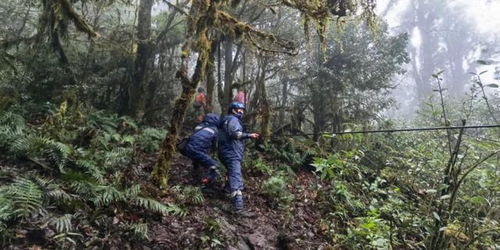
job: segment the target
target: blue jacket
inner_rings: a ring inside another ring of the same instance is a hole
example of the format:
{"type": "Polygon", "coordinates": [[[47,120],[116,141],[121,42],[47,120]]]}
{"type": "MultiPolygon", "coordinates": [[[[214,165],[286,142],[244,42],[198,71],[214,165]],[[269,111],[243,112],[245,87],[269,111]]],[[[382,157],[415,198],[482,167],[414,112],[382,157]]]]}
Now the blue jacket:
{"type": "Polygon", "coordinates": [[[243,132],[243,128],[240,119],[232,114],[229,114],[222,118],[220,122],[219,128],[218,145],[218,149],[219,157],[224,161],[229,161],[234,160],[241,161],[243,157],[244,147],[242,140],[249,138],[249,134],[243,132]]]}
{"type": "Polygon", "coordinates": [[[209,150],[214,143],[216,138],[217,138],[218,132],[219,117],[216,114],[210,113],[205,115],[203,122],[196,127],[194,133],[190,137],[189,141],[186,146],[185,152],[188,157],[199,152],[208,153],[209,150]]]}

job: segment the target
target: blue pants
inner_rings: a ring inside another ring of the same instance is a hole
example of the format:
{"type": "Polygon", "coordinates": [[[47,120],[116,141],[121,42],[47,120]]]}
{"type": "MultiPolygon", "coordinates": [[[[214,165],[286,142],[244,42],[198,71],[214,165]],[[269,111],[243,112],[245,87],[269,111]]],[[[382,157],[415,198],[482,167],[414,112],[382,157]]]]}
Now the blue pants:
{"type": "Polygon", "coordinates": [[[227,159],[222,161],[227,169],[228,182],[228,186],[230,190],[231,194],[231,199],[233,206],[237,209],[242,209],[244,204],[243,197],[241,192],[243,189],[243,182],[241,170],[241,160],[229,160],[227,159]]]}
{"type": "Polygon", "coordinates": [[[192,160],[196,162],[203,167],[208,168],[212,166],[217,166],[217,162],[209,156],[207,152],[204,152],[200,150],[192,150],[191,148],[187,148],[186,150],[186,154],[184,154],[192,160]]]}
{"type": "MultiPolygon", "coordinates": [[[[205,152],[197,150],[191,150],[189,147],[186,151],[186,156],[190,158],[193,162],[194,171],[198,171],[197,168],[201,166],[203,169],[204,174],[200,177],[207,177],[209,181],[213,181],[216,177],[217,173],[215,169],[210,169],[210,167],[214,166],[218,169],[218,165],[217,162],[213,159],[205,152]]],[[[197,178],[196,175],[195,178],[197,178]]],[[[198,181],[200,180],[195,180],[198,181]]]]}
{"type": "Polygon", "coordinates": [[[223,162],[227,169],[227,173],[229,184],[230,191],[233,192],[237,190],[243,190],[243,182],[241,170],[241,162],[238,160],[223,160],[223,162]]]}

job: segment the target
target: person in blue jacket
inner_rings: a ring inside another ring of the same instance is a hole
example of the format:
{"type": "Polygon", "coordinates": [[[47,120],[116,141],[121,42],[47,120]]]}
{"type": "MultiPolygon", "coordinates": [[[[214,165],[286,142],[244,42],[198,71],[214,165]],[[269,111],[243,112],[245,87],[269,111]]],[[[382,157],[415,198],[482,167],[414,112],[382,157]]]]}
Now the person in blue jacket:
{"type": "Polygon", "coordinates": [[[244,145],[242,140],[250,138],[255,139],[259,137],[259,134],[255,133],[244,133],[241,120],[245,110],[244,104],[238,102],[234,102],[230,104],[227,115],[222,118],[219,124],[218,151],[219,158],[227,169],[228,182],[226,187],[229,188],[231,196],[231,201],[236,213],[242,213],[244,208],[242,189],[243,191],[243,184],[241,168],[241,162],[243,159],[244,145]]]}
{"type": "MultiPolygon", "coordinates": [[[[210,148],[215,144],[218,133],[219,117],[215,114],[209,113],[204,116],[202,123],[195,127],[194,133],[188,138],[190,139],[181,153],[189,158],[193,161],[193,171],[196,173],[201,166],[205,174],[197,181],[203,185],[211,184],[216,179],[218,171],[218,164],[209,154],[210,148]]],[[[195,173],[196,178],[199,176],[195,173]]]]}

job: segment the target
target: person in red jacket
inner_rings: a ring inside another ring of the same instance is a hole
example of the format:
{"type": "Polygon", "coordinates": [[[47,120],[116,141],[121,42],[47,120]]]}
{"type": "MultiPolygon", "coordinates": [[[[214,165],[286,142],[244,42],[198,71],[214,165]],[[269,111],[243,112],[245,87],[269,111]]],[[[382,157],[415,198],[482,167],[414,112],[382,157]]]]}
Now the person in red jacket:
{"type": "Polygon", "coordinates": [[[197,123],[202,122],[207,105],[205,91],[202,87],[199,87],[197,90],[198,93],[196,94],[194,99],[193,106],[197,123]]]}
{"type": "Polygon", "coordinates": [[[237,102],[241,103],[245,105],[246,103],[245,93],[243,89],[241,88],[239,88],[237,93],[236,94],[233,99],[233,102],[237,102]]]}

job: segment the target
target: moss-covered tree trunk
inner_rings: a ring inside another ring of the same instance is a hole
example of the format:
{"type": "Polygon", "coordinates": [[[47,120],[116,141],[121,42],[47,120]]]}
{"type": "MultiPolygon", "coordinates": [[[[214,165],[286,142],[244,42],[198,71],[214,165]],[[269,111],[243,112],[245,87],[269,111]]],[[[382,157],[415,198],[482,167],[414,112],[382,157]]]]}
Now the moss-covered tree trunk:
{"type": "Polygon", "coordinates": [[[264,59],[263,60],[261,66],[261,75],[259,76],[258,83],[258,88],[260,88],[260,110],[262,113],[261,127],[260,131],[262,139],[269,138],[270,134],[270,127],[271,111],[268,100],[267,95],[265,84],[266,73],[268,64],[268,60],[264,59]]]}
{"type": "Polygon", "coordinates": [[[176,75],[180,79],[182,86],[182,93],[175,103],[168,133],[162,143],[159,157],[157,163],[152,172],[152,180],[158,184],[160,189],[166,189],[168,182],[171,163],[176,151],[175,145],[184,120],[187,108],[193,98],[196,88],[199,83],[205,76],[209,59],[210,52],[212,45],[209,34],[210,29],[213,25],[216,15],[216,4],[210,1],[198,0],[194,0],[192,4],[189,15],[188,23],[187,38],[185,43],[182,48],[182,63],[176,75]],[[193,76],[189,79],[188,72],[188,64],[190,55],[193,51],[198,53],[198,58],[193,76]]]}
{"type": "Polygon", "coordinates": [[[215,88],[215,53],[216,53],[219,41],[213,41],[212,44],[210,51],[209,58],[207,66],[207,78],[206,82],[207,84],[207,103],[208,105],[207,110],[208,112],[212,112],[213,108],[214,92],[215,88]]]}

